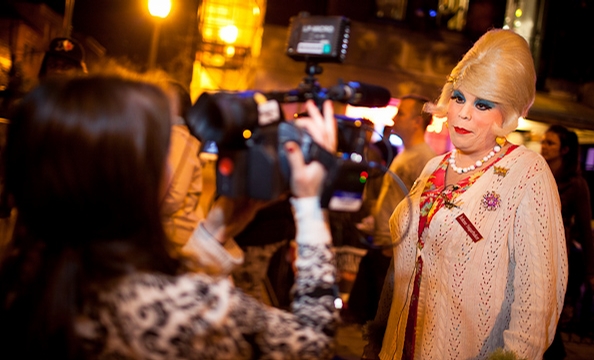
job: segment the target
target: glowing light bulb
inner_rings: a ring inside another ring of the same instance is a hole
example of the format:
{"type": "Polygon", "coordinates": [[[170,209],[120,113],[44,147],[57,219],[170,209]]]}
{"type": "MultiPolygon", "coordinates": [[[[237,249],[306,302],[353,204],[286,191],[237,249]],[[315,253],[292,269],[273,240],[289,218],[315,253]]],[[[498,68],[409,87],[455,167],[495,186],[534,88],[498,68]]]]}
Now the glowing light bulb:
{"type": "Polygon", "coordinates": [[[227,25],[219,30],[219,36],[224,42],[228,44],[232,44],[235,43],[238,37],[238,32],[239,32],[237,27],[233,25],[227,25]]]}
{"type": "Polygon", "coordinates": [[[226,46],[225,49],[225,53],[227,57],[233,57],[235,54],[235,47],[233,46],[226,46]]]}
{"type": "Polygon", "coordinates": [[[153,16],[162,18],[166,18],[169,14],[171,9],[171,4],[172,6],[171,0],[149,0],[148,5],[149,13],[153,16]]]}

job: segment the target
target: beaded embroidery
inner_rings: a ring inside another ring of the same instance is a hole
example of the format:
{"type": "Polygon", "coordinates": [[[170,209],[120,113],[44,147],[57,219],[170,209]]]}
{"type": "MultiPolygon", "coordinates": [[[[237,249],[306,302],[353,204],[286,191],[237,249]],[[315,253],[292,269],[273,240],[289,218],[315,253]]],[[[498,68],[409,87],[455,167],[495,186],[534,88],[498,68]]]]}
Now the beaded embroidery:
{"type": "Polygon", "coordinates": [[[493,211],[497,209],[499,207],[500,203],[500,198],[499,194],[498,194],[493,191],[487,191],[487,192],[483,197],[481,202],[482,202],[483,207],[484,207],[489,211],[493,211]]]}

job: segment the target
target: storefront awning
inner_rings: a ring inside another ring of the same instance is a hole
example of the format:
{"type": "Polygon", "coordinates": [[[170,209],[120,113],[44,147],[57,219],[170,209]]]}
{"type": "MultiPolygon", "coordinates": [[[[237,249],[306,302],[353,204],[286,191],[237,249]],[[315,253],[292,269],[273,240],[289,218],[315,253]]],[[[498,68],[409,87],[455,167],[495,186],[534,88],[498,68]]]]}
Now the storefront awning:
{"type": "Polygon", "coordinates": [[[592,108],[580,103],[564,99],[552,97],[549,94],[537,93],[535,101],[528,114],[527,118],[531,120],[552,124],[557,124],[572,128],[588,130],[594,130],[594,108],[592,108]]]}

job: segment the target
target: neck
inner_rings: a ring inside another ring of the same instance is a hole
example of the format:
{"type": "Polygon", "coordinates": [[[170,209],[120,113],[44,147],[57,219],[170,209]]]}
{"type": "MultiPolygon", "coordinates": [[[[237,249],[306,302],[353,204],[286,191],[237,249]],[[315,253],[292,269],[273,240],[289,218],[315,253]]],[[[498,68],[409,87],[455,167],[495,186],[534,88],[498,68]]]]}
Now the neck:
{"type": "Polygon", "coordinates": [[[483,158],[491,152],[497,144],[495,142],[488,147],[487,147],[482,150],[470,153],[462,151],[461,150],[456,148],[457,154],[457,158],[459,158],[462,165],[463,164],[467,163],[469,164],[473,163],[483,158]]]}
{"type": "Polygon", "coordinates": [[[551,170],[551,171],[555,177],[561,172],[562,168],[562,161],[560,157],[557,157],[557,158],[547,161],[548,164],[551,170]]]}
{"type": "Polygon", "coordinates": [[[401,138],[403,142],[404,148],[410,148],[425,142],[424,135],[423,131],[422,133],[415,133],[411,136],[406,138],[401,137],[401,138]]]}
{"type": "Polygon", "coordinates": [[[450,156],[448,161],[450,166],[453,171],[459,174],[464,174],[475,170],[481,167],[486,163],[490,161],[495,155],[497,153],[501,151],[502,147],[498,145],[494,145],[493,149],[487,152],[488,153],[478,152],[478,151],[471,154],[467,153],[466,154],[456,149],[453,150],[450,156]],[[460,160],[464,158],[464,162],[460,160]],[[462,163],[465,165],[460,165],[462,163]]]}

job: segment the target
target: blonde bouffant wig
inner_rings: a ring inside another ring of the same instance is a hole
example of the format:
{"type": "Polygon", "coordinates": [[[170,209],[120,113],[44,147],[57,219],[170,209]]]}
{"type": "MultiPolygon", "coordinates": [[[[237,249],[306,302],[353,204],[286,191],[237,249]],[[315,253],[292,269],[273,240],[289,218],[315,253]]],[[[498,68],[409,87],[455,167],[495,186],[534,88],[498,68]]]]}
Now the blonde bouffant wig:
{"type": "Polygon", "coordinates": [[[485,33],[464,56],[452,71],[446,83],[436,104],[428,104],[425,110],[443,118],[447,115],[448,104],[454,90],[463,85],[467,91],[479,98],[494,102],[499,105],[503,115],[503,122],[501,127],[496,124],[493,130],[496,136],[505,136],[517,128],[519,117],[526,116],[535,99],[535,91],[536,75],[532,56],[528,44],[524,38],[512,31],[500,29],[494,29],[485,33]]]}

